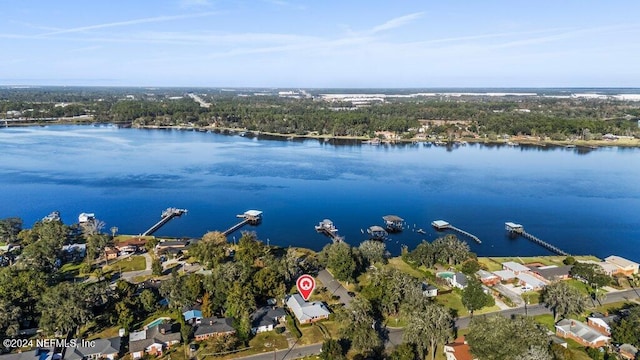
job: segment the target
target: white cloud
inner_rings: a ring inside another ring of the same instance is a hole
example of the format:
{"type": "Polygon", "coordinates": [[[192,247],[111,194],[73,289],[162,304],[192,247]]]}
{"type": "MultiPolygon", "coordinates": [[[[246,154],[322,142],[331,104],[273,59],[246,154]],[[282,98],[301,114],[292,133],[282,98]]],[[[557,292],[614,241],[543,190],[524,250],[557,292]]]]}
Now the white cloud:
{"type": "Polygon", "coordinates": [[[380,25],[374,27],[368,32],[374,34],[380,32],[389,30],[401,27],[414,21],[420,18],[424,15],[424,12],[418,12],[391,19],[380,25]]]}

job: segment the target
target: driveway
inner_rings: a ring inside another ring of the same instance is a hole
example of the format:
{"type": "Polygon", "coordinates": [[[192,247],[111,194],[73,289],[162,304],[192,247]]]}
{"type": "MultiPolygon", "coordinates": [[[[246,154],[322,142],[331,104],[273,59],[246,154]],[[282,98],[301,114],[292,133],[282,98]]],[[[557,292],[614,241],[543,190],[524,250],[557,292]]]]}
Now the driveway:
{"type": "Polygon", "coordinates": [[[349,305],[353,298],[349,295],[347,290],[332,276],[325,268],[318,273],[318,279],[327,289],[331,294],[339,297],[341,303],[345,304],[345,307],[349,305]]]}
{"type": "Polygon", "coordinates": [[[511,290],[505,286],[501,284],[497,284],[492,288],[497,291],[504,296],[510,299],[516,306],[516,307],[520,307],[524,306],[524,301],[521,296],[511,290]]]}

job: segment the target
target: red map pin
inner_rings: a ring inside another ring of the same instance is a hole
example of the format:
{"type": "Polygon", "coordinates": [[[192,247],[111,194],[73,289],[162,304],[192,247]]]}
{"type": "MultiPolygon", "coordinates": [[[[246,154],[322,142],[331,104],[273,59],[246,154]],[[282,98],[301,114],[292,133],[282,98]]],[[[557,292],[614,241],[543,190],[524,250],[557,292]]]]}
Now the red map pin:
{"type": "Polygon", "coordinates": [[[297,289],[298,291],[305,301],[307,301],[316,287],[316,283],[314,278],[310,275],[304,274],[299,277],[296,282],[297,289]]]}

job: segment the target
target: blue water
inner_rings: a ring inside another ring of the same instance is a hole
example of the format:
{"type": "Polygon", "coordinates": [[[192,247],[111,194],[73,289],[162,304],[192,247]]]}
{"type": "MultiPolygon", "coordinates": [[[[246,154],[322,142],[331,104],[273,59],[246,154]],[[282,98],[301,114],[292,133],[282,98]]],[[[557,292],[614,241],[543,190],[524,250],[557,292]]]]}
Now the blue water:
{"type": "Polygon", "coordinates": [[[366,237],[360,231],[372,225],[382,225],[382,215],[395,214],[404,218],[410,227],[402,233],[391,235],[387,245],[397,255],[402,243],[412,248],[422,239],[432,240],[439,236],[430,226],[432,220],[443,219],[478,236],[483,244],[470,243],[471,249],[481,255],[541,255],[549,252],[523,238],[509,239],[504,232],[504,221],[522,223],[527,231],[573,254],[593,254],[600,257],[617,254],[640,262],[640,150],[611,147],[586,152],[562,148],[517,148],[475,145],[456,148],[408,146],[335,145],[317,140],[291,141],[264,140],[191,131],[122,129],[110,127],[76,126],[0,128],[0,217],[20,216],[28,227],[53,210],[60,210],[65,223],[74,223],[81,212],[93,212],[110,227],[117,226],[120,233],[139,234],[155,223],[164,209],[171,206],[189,209],[189,214],[172,221],[155,234],[161,236],[200,236],[210,230],[224,230],[239,220],[234,216],[252,208],[264,211],[264,223],[253,228],[261,239],[275,245],[305,246],[319,251],[329,240],[315,233],[313,226],[325,218],[331,218],[349,243],[356,244],[366,237]],[[414,231],[414,226],[428,231],[424,236],[414,231]]]}

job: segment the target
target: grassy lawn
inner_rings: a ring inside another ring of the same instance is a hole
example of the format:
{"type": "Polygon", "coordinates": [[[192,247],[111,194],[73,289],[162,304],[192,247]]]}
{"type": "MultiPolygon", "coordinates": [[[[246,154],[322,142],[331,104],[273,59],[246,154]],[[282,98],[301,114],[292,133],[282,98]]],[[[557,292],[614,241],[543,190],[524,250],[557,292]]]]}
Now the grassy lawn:
{"type": "Polygon", "coordinates": [[[421,280],[426,279],[426,274],[418,269],[415,269],[408,264],[400,257],[396,257],[389,259],[388,264],[385,266],[397,269],[398,270],[410,275],[421,280]]]}
{"type": "MultiPolygon", "coordinates": [[[[572,279],[566,281],[566,283],[577,289],[582,293],[586,295],[588,295],[592,293],[591,287],[578,280],[572,279]]],[[[600,290],[598,291],[602,291],[604,290],[600,290]]]]}
{"type": "Polygon", "coordinates": [[[305,325],[299,327],[302,334],[302,336],[298,342],[298,345],[307,345],[325,341],[323,333],[319,327],[315,325],[305,325]]]}
{"type": "Polygon", "coordinates": [[[132,256],[127,258],[120,260],[104,268],[105,272],[110,272],[108,271],[114,272],[118,271],[124,272],[145,270],[146,266],[146,260],[144,256],[132,256]]]}
{"type": "Polygon", "coordinates": [[[114,242],[116,243],[126,241],[132,239],[132,238],[149,240],[154,238],[154,236],[149,236],[129,235],[118,235],[114,238],[114,242]]]}
{"type": "Polygon", "coordinates": [[[542,315],[538,315],[533,317],[534,320],[538,323],[545,326],[547,328],[555,333],[555,322],[552,314],[544,314],[542,315]]]}
{"type": "Polygon", "coordinates": [[[276,334],[275,331],[270,331],[258,334],[252,339],[250,340],[249,345],[252,348],[246,353],[260,353],[269,351],[273,351],[273,349],[284,349],[288,348],[288,343],[285,335],[281,334],[276,334]]]}
{"type": "MultiPolygon", "coordinates": [[[[540,263],[546,265],[553,265],[562,266],[564,265],[562,261],[567,257],[563,256],[539,256],[535,257],[481,257],[477,260],[486,267],[490,271],[502,270],[501,263],[511,261],[522,264],[535,263],[540,263]]],[[[587,255],[585,256],[573,256],[578,261],[590,260],[597,261],[601,261],[596,257],[587,255]]]]}
{"type": "Polygon", "coordinates": [[[82,264],[83,263],[76,263],[78,264],[70,263],[65,263],[59,270],[60,274],[66,277],[75,277],[79,275],[79,270],[82,264]]]}
{"type": "Polygon", "coordinates": [[[596,307],[593,311],[603,313],[610,313],[615,311],[621,309],[633,306],[637,306],[639,304],[625,301],[618,301],[620,302],[616,302],[596,307]]]}
{"type": "Polygon", "coordinates": [[[528,304],[532,305],[540,303],[540,299],[541,293],[537,291],[528,291],[530,292],[523,293],[522,297],[526,302],[528,299],[528,304]]]}

